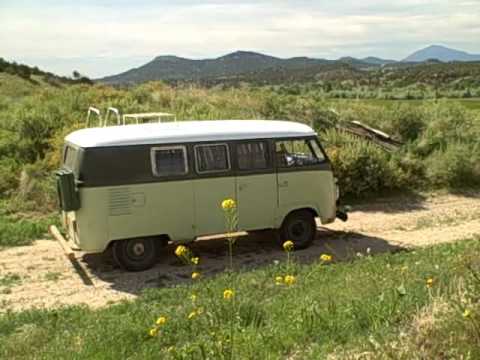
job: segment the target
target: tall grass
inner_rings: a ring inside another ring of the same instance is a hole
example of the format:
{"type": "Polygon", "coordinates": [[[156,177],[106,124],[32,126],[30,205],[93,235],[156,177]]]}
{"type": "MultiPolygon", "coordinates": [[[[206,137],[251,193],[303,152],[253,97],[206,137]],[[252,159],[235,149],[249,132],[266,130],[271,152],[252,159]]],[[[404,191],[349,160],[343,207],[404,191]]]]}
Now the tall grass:
{"type": "MultiPolygon", "coordinates": [[[[68,132],[84,126],[85,112],[90,104],[105,110],[109,106],[118,107],[123,113],[160,110],[175,113],[178,119],[249,119],[258,118],[291,120],[314,124],[334,162],[343,194],[358,197],[398,189],[462,188],[480,185],[480,156],[478,140],[480,133],[480,113],[471,111],[460,105],[447,101],[427,101],[420,105],[400,103],[389,106],[375,105],[362,101],[328,101],[319,93],[312,91],[305,94],[294,95],[267,88],[203,88],[192,86],[171,87],[158,82],[154,82],[127,89],[119,89],[98,85],[94,86],[78,85],[58,89],[52,88],[39,91],[16,102],[10,102],[0,109],[0,172],[5,175],[0,178],[0,197],[10,197],[19,186],[20,174],[28,164],[33,164],[36,169],[48,174],[60,165],[60,151],[64,137],[68,132]],[[345,122],[357,120],[385,131],[406,144],[393,154],[389,154],[374,145],[335,131],[334,125],[345,122]]],[[[36,202],[45,212],[54,207],[54,202],[48,201],[36,202]]],[[[37,186],[44,191],[51,185],[37,186]]],[[[38,179],[49,178],[41,175],[38,179]]]]}

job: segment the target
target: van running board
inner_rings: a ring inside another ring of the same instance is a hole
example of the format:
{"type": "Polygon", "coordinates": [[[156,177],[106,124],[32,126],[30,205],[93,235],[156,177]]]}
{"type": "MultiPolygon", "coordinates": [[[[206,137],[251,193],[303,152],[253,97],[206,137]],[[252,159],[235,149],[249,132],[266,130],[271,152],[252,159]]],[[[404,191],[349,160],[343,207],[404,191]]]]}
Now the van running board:
{"type": "Polygon", "coordinates": [[[55,225],[50,225],[48,229],[50,234],[60,245],[64,253],[67,258],[71,263],[75,270],[78,274],[85,285],[91,286],[95,286],[95,285],[88,273],[88,272],[75,256],[74,252],[70,246],[61,233],[55,225]]]}

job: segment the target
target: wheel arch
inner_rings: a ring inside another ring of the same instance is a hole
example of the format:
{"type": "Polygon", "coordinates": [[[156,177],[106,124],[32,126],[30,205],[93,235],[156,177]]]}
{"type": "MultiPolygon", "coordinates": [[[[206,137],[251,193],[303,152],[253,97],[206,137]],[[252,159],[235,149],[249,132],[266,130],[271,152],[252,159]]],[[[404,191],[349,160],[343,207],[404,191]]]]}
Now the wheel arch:
{"type": "Polygon", "coordinates": [[[312,205],[308,205],[310,206],[300,206],[292,208],[290,208],[287,210],[282,212],[282,215],[278,217],[275,226],[276,228],[280,228],[284,222],[287,217],[296,212],[303,211],[307,211],[312,214],[313,217],[321,217],[321,215],[317,207],[312,205]]]}
{"type": "Polygon", "coordinates": [[[111,249],[111,248],[115,242],[126,240],[137,239],[150,239],[158,241],[160,243],[164,243],[161,245],[167,245],[169,241],[171,241],[170,235],[166,234],[159,234],[159,235],[139,236],[123,238],[115,239],[110,240],[107,245],[105,249],[106,250],[111,249]]]}

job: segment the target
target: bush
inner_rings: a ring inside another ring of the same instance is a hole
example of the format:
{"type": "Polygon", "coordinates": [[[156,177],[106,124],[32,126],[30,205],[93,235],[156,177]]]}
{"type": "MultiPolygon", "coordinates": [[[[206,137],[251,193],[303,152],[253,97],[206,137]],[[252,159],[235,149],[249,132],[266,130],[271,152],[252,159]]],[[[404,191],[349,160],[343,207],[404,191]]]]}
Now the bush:
{"type": "Polygon", "coordinates": [[[358,139],[350,135],[339,133],[335,131],[328,131],[323,137],[327,145],[327,152],[332,162],[335,174],[339,182],[339,186],[343,196],[351,196],[362,197],[378,191],[391,190],[400,186],[399,180],[396,176],[396,172],[392,165],[389,154],[382,149],[375,145],[358,139]]]}
{"type": "Polygon", "coordinates": [[[50,213],[58,208],[57,201],[57,196],[54,175],[47,168],[45,162],[37,162],[37,163],[24,166],[21,172],[18,188],[11,196],[8,207],[11,212],[19,212],[50,213]]]}
{"type": "Polygon", "coordinates": [[[452,143],[447,145],[445,150],[437,150],[426,160],[427,176],[429,183],[436,187],[460,188],[470,186],[480,186],[480,147],[474,148],[468,145],[460,143],[452,143]]]}
{"type": "Polygon", "coordinates": [[[404,104],[394,108],[389,126],[388,132],[395,138],[404,142],[410,142],[416,140],[422,133],[426,126],[426,122],[421,109],[404,104]]]}
{"type": "Polygon", "coordinates": [[[10,158],[0,158],[0,175],[1,173],[0,182],[0,198],[8,196],[12,191],[18,187],[19,177],[19,171],[20,167],[18,163],[14,159],[10,158]]]}

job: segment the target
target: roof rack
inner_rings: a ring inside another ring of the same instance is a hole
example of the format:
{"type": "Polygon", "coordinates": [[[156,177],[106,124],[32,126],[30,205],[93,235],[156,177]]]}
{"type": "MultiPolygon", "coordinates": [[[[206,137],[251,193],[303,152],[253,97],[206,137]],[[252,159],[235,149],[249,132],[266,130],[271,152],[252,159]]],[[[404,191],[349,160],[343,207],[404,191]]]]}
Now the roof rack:
{"type": "Polygon", "coordinates": [[[115,115],[117,119],[117,125],[121,125],[121,119],[120,114],[118,109],[113,107],[108,107],[103,126],[107,126],[109,117],[110,112],[111,113],[115,114],[115,115]]]}
{"type": "Polygon", "coordinates": [[[109,126],[110,113],[113,113],[116,118],[116,126],[126,125],[129,120],[133,120],[136,124],[148,122],[151,122],[152,119],[160,123],[166,121],[170,121],[177,122],[176,114],[162,112],[140,113],[135,113],[120,115],[120,111],[114,107],[108,107],[104,118],[103,120],[101,112],[97,107],[89,106],[87,114],[86,125],[87,129],[90,125],[90,120],[92,115],[96,115],[98,119],[98,127],[105,127],[109,126]]]}
{"type": "Polygon", "coordinates": [[[90,122],[90,118],[91,114],[96,114],[99,120],[99,126],[102,126],[102,120],[101,111],[97,108],[90,106],[88,109],[86,123],[86,127],[89,127],[90,122]]]}
{"type": "Polygon", "coordinates": [[[148,120],[155,119],[160,123],[164,119],[168,119],[175,122],[177,119],[175,114],[159,112],[153,112],[149,113],[140,113],[124,114],[122,118],[123,120],[123,124],[125,125],[127,121],[127,120],[131,119],[135,121],[136,124],[139,124],[139,121],[144,122],[146,122],[143,120],[148,120]]]}

